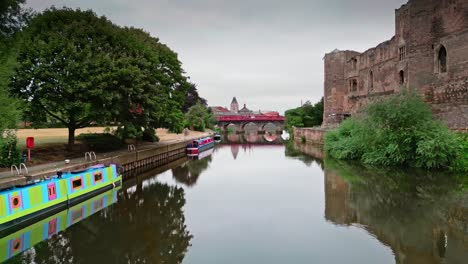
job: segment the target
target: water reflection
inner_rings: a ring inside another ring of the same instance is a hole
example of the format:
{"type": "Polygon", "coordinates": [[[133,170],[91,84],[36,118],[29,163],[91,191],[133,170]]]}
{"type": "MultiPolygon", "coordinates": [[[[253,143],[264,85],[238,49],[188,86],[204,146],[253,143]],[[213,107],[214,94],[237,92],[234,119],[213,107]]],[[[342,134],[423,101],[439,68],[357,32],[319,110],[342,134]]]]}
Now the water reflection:
{"type": "Polygon", "coordinates": [[[292,140],[290,140],[285,142],[286,147],[285,148],[285,157],[301,160],[305,164],[310,167],[314,163],[319,165],[323,170],[323,150],[319,146],[307,144],[302,144],[292,140]]]}
{"type": "Polygon", "coordinates": [[[202,172],[208,169],[209,164],[212,160],[213,149],[210,149],[201,153],[197,158],[191,160],[186,162],[178,167],[172,168],[172,174],[176,181],[190,187],[195,185],[202,172]]]}
{"type": "Polygon", "coordinates": [[[283,140],[279,135],[274,133],[270,133],[260,134],[252,132],[253,133],[235,134],[235,133],[224,135],[221,143],[226,144],[230,143],[243,144],[257,144],[255,145],[264,144],[277,144],[282,145],[284,141],[283,140]]]}
{"type": "MultiPolygon", "coordinates": [[[[334,224],[341,226],[356,226],[364,229],[372,236],[377,238],[381,243],[390,247],[394,253],[395,263],[413,263],[417,264],[446,263],[465,263],[468,259],[468,194],[463,186],[461,176],[417,171],[390,171],[378,170],[329,159],[325,159],[324,167],[325,181],[325,218],[334,224]]],[[[297,158],[307,164],[318,157],[322,157],[321,150],[315,146],[298,143],[290,143],[286,149],[286,156],[297,158]]]]}
{"type": "Polygon", "coordinates": [[[30,263],[34,262],[39,263],[48,261],[50,252],[59,260],[66,260],[68,250],[63,246],[69,245],[70,241],[64,234],[65,230],[94,214],[117,202],[117,192],[120,188],[113,189],[84,202],[62,211],[45,219],[6,236],[0,239],[0,263],[13,257],[12,261],[30,263]],[[30,250],[22,255],[18,255],[28,250],[30,250]],[[33,251],[29,249],[35,247],[33,251]]]}
{"type": "MultiPolygon", "coordinates": [[[[22,254],[10,259],[11,263],[181,263],[189,247],[192,237],[185,224],[185,218],[182,209],[185,203],[185,194],[182,188],[167,185],[159,183],[153,177],[133,185],[125,185],[118,196],[119,202],[98,214],[83,220],[86,217],[81,217],[81,222],[72,227],[62,231],[57,235],[47,236],[46,240],[36,245],[22,254]]],[[[41,224],[36,233],[41,234],[49,230],[41,224]]],[[[88,209],[83,210],[86,216],[90,206],[96,204],[94,199],[87,202],[88,209]]],[[[56,226],[67,226],[65,221],[56,226]]],[[[72,214],[72,219],[67,221],[75,221],[72,214]]]]}
{"type": "Polygon", "coordinates": [[[285,145],[267,143],[259,139],[260,143],[225,143],[216,146],[213,153],[201,159],[188,161],[186,157],[177,158],[169,164],[148,172],[139,172],[125,184],[111,202],[91,202],[82,213],[71,213],[68,219],[75,219],[71,226],[60,220],[55,225],[50,218],[3,241],[0,249],[22,248],[9,241],[18,237],[29,238],[25,234],[30,231],[31,241],[40,241],[30,249],[11,258],[8,263],[255,263],[397,263],[402,264],[465,263],[468,258],[468,195],[456,177],[432,173],[419,176],[421,172],[380,171],[322,158],[322,152],[313,146],[289,143],[285,145]],[[96,211],[115,201],[116,197],[118,202],[90,216],[87,212],[96,211]],[[45,240],[34,240],[36,236],[45,240]]]}
{"type": "Polygon", "coordinates": [[[394,253],[396,263],[419,263],[423,264],[438,263],[465,263],[468,258],[468,193],[464,193],[454,176],[426,173],[422,175],[417,172],[412,173],[375,171],[331,160],[325,160],[325,216],[327,220],[339,225],[356,225],[361,226],[383,243],[391,247],[394,253]]]}

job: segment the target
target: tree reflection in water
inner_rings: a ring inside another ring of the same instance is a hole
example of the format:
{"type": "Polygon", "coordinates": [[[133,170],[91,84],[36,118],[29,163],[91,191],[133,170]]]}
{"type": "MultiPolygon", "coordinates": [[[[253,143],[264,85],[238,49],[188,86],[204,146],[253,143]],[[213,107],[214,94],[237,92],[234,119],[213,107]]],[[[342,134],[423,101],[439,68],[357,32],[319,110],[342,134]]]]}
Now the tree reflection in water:
{"type": "Polygon", "coordinates": [[[190,187],[195,185],[202,172],[208,169],[209,163],[213,160],[211,155],[199,160],[191,160],[180,166],[176,167],[172,169],[172,174],[176,181],[190,187]]]}
{"type": "Polygon", "coordinates": [[[185,194],[182,188],[151,181],[150,184],[143,183],[129,188],[120,193],[118,203],[87,219],[44,242],[40,243],[32,249],[14,259],[15,263],[152,263],[182,263],[189,247],[192,237],[185,224],[185,219],[182,208],[185,204],[185,194]]]}
{"type": "Polygon", "coordinates": [[[322,161],[324,152],[317,146],[299,143],[289,142],[286,147],[285,155],[302,161],[308,166],[315,162],[323,167],[325,175],[325,218],[336,225],[345,226],[356,226],[364,229],[393,250],[396,263],[426,264],[439,263],[465,263],[468,258],[468,192],[466,186],[466,176],[420,171],[385,170],[365,167],[357,164],[329,159],[322,161]]]}

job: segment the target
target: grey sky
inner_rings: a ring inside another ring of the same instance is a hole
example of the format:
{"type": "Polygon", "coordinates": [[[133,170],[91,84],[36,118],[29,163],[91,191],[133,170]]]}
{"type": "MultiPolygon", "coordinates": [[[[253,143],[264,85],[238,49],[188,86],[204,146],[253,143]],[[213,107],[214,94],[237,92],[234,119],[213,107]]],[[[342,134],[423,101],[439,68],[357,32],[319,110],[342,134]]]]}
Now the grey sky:
{"type": "Polygon", "coordinates": [[[117,24],[142,28],[157,37],[177,52],[186,72],[197,85],[202,96],[207,99],[210,105],[228,106],[233,96],[237,96],[240,104],[246,103],[251,110],[265,109],[282,111],[300,105],[301,100],[318,101],[323,94],[323,55],[336,48],[363,51],[394,36],[394,10],[404,4],[406,0],[226,0],[37,0],[28,0],[28,6],[40,11],[52,5],[94,10],[98,15],[104,15],[117,24]]]}

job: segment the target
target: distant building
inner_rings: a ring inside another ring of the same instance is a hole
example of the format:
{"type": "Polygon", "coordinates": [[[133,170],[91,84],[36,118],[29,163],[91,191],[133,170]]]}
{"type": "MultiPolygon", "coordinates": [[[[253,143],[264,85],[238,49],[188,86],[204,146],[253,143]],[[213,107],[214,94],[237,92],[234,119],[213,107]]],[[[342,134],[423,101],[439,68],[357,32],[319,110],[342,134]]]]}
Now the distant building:
{"type": "Polygon", "coordinates": [[[280,114],[276,111],[261,111],[263,110],[254,111],[249,109],[246,104],[244,104],[242,109],[239,110],[239,104],[236,97],[233,97],[232,101],[231,102],[229,111],[226,107],[220,106],[211,106],[210,108],[215,116],[249,116],[253,115],[258,116],[280,116],[280,114]]]}
{"type": "Polygon", "coordinates": [[[230,108],[231,112],[237,113],[239,110],[239,105],[237,101],[236,97],[234,97],[231,103],[230,108]]]}

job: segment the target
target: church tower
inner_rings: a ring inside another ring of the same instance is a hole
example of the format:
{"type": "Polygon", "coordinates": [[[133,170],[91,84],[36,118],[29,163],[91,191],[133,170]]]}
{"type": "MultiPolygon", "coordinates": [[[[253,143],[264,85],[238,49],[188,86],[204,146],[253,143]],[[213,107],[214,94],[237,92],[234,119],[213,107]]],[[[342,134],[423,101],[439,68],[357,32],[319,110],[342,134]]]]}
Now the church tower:
{"type": "Polygon", "coordinates": [[[236,97],[234,97],[231,103],[230,107],[230,111],[233,112],[237,113],[239,110],[239,105],[237,101],[236,97]]]}

